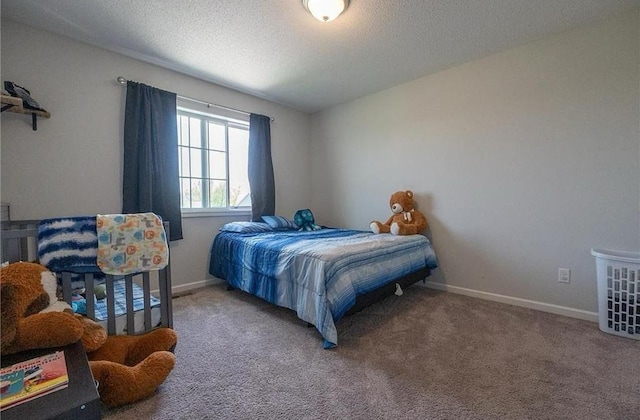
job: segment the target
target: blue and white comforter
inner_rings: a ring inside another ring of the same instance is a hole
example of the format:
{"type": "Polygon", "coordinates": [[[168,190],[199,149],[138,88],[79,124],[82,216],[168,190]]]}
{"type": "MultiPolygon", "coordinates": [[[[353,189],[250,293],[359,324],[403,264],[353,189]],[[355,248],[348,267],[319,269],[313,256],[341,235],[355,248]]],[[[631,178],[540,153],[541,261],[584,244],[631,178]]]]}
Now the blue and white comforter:
{"type": "Polygon", "coordinates": [[[335,324],[355,303],[357,296],[378,288],[393,280],[426,267],[433,269],[437,267],[436,255],[428,239],[420,235],[400,236],[342,229],[323,229],[310,232],[286,231],[276,231],[264,233],[242,233],[220,232],[216,237],[212,246],[209,271],[212,275],[225,280],[231,285],[273,303],[296,311],[299,318],[315,325],[325,340],[324,347],[331,348],[338,344],[335,324]]]}

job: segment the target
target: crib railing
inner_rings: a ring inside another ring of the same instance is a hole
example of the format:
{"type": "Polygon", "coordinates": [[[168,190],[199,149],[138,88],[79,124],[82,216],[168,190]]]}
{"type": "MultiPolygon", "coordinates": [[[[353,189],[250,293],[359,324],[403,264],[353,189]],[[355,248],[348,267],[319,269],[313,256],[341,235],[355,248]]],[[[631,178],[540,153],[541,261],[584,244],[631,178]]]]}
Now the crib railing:
{"type": "Polygon", "coordinates": [[[37,232],[38,220],[23,220],[21,221],[3,221],[1,226],[0,235],[2,245],[0,249],[0,262],[6,262],[27,261],[32,262],[37,261],[37,232]]]}
{"type": "MultiPolygon", "coordinates": [[[[2,222],[2,227],[0,231],[1,245],[0,262],[13,262],[22,261],[37,262],[37,228],[39,221],[35,220],[2,222]]],[[[133,296],[133,283],[135,282],[143,290],[143,299],[144,331],[148,331],[158,326],[152,324],[151,287],[152,277],[149,272],[124,276],[126,297],[126,330],[128,334],[134,334],[136,330],[135,326],[133,296]]],[[[160,326],[173,328],[173,323],[170,263],[157,273],[158,293],[160,301],[160,326]]],[[[105,279],[107,317],[106,326],[108,334],[112,335],[116,334],[116,317],[114,283],[115,279],[113,275],[106,275],[105,279]]],[[[86,309],[86,316],[92,319],[96,319],[95,303],[94,299],[96,295],[94,277],[92,273],[84,274],[86,309]]],[[[71,305],[73,300],[72,279],[72,273],[62,272],[61,279],[62,299],[71,305]]],[[[163,222],[167,237],[169,237],[169,222],[163,222]]]]}

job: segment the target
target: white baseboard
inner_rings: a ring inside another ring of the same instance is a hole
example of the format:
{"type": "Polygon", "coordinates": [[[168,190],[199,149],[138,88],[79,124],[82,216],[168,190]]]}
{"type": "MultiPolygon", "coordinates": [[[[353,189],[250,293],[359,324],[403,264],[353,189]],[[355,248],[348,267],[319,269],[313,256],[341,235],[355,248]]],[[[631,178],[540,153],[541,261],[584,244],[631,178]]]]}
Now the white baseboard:
{"type": "MultiPolygon", "coordinates": [[[[172,294],[177,294],[196,289],[221,283],[223,280],[215,278],[206,279],[199,281],[184,284],[176,285],[172,285],[172,294]]],[[[156,294],[160,291],[156,289],[157,290],[151,290],[151,294],[156,294]]]]}
{"type": "MultiPolygon", "coordinates": [[[[438,283],[430,281],[426,281],[426,287],[434,289],[478,298],[546,312],[594,322],[598,322],[598,313],[566,307],[535,301],[503,295],[438,283]]],[[[189,283],[172,286],[172,293],[176,294],[224,282],[224,280],[213,278],[189,283]]]]}
{"type": "Polygon", "coordinates": [[[598,313],[566,307],[524,299],[497,294],[433,282],[428,280],[425,285],[430,288],[478,298],[527,308],[589,321],[594,322],[598,322],[598,313]]]}

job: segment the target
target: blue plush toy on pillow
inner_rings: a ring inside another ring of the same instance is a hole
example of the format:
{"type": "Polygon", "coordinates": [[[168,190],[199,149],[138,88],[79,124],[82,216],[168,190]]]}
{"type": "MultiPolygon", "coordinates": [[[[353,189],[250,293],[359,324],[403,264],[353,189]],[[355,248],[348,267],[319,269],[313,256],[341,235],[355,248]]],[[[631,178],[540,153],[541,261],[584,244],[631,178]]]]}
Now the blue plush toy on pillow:
{"type": "Polygon", "coordinates": [[[294,221],[299,228],[299,231],[312,231],[321,229],[322,228],[315,223],[314,217],[310,209],[302,209],[304,210],[299,210],[295,213],[294,217],[294,221]]]}

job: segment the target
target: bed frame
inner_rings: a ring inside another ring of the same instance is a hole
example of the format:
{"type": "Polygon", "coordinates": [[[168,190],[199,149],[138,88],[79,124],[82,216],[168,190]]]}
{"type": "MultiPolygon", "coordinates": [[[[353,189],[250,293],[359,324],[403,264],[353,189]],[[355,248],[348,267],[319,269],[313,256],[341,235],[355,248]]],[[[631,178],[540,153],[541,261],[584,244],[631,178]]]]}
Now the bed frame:
{"type": "MultiPolygon", "coordinates": [[[[37,232],[38,220],[4,221],[0,232],[1,244],[0,262],[31,261],[37,262],[37,232]]],[[[127,334],[136,334],[133,305],[133,281],[142,287],[144,298],[144,332],[150,331],[158,326],[152,325],[151,314],[152,307],[150,302],[151,292],[150,285],[152,277],[148,271],[140,274],[124,276],[126,295],[126,326],[127,334]]],[[[173,328],[170,263],[165,268],[157,272],[158,288],[160,303],[160,322],[159,326],[173,328]]],[[[106,274],[107,317],[106,328],[109,335],[116,335],[116,323],[114,291],[114,276],[106,274]]],[[[94,289],[93,273],[86,273],[85,278],[85,292],[87,311],[87,317],[95,320],[94,289]]],[[[72,301],[71,272],[60,273],[62,278],[62,299],[70,305],[72,301]]],[[[167,237],[169,237],[169,222],[163,222],[167,237]]]]}
{"type": "MultiPolygon", "coordinates": [[[[403,290],[421,280],[425,283],[427,278],[430,274],[430,270],[427,266],[415,272],[394,280],[379,288],[358,296],[354,305],[343,316],[348,316],[356,313],[392,295],[396,292],[396,284],[400,285],[403,290]]],[[[227,291],[232,291],[236,288],[228,283],[226,287],[227,291]]],[[[307,327],[313,327],[315,326],[307,321],[307,327]]]]}
{"type": "MultiPolygon", "coordinates": [[[[390,296],[396,292],[396,284],[399,284],[402,289],[406,289],[408,287],[421,280],[425,283],[427,278],[430,274],[430,270],[427,266],[415,272],[407,275],[398,279],[393,280],[381,287],[359,296],[356,298],[356,302],[353,307],[348,310],[343,316],[344,317],[354,314],[390,296]]],[[[311,328],[315,326],[307,321],[307,327],[311,328]]],[[[226,290],[233,290],[232,286],[228,285],[226,290]]]]}
{"type": "Polygon", "coordinates": [[[396,284],[399,284],[402,289],[404,289],[421,280],[426,283],[426,279],[430,274],[430,269],[425,267],[415,272],[394,280],[379,288],[364,294],[357,297],[355,305],[346,312],[344,316],[350,315],[360,311],[369,306],[378,302],[395,293],[396,291],[396,284]]]}

